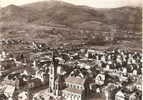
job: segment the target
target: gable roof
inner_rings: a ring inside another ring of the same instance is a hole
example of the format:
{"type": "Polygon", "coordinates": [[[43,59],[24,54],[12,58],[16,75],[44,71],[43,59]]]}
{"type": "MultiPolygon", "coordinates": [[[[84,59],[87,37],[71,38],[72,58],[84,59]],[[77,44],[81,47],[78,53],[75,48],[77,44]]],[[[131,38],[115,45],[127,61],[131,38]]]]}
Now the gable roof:
{"type": "Polygon", "coordinates": [[[125,97],[125,95],[121,90],[117,92],[116,95],[117,96],[125,97]]]}
{"type": "Polygon", "coordinates": [[[85,83],[86,78],[85,80],[85,78],[81,78],[70,76],[69,77],[65,79],[65,83],[66,82],[74,84],[84,85],[85,83]]]}
{"type": "Polygon", "coordinates": [[[5,90],[4,93],[7,97],[12,96],[13,96],[15,89],[15,87],[10,85],[8,85],[5,90]]]}

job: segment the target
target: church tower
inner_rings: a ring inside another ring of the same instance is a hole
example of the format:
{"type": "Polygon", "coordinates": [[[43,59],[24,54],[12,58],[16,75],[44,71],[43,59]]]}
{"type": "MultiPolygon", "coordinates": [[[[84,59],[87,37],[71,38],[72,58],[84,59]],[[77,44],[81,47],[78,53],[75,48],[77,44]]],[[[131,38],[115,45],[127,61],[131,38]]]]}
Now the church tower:
{"type": "Polygon", "coordinates": [[[64,82],[63,73],[64,73],[63,69],[61,65],[60,64],[57,68],[57,77],[55,81],[55,90],[54,95],[57,96],[61,96],[62,94],[62,90],[64,87],[64,82]]]}
{"type": "Polygon", "coordinates": [[[57,67],[58,63],[55,59],[56,55],[55,56],[55,52],[56,54],[55,49],[52,53],[52,61],[49,67],[49,91],[50,93],[54,93],[55,87],[55,82],[57,75],[57,67]]]}
{"type": "Polygon", "coordinates": [[[61,96],[62,94],[62,90],[64,86],[63,83],[64,79],[63,81],[62,75],[58,75],[58,76],[55,81],[55,88],[54,95],[57,96],[61,96]]]}

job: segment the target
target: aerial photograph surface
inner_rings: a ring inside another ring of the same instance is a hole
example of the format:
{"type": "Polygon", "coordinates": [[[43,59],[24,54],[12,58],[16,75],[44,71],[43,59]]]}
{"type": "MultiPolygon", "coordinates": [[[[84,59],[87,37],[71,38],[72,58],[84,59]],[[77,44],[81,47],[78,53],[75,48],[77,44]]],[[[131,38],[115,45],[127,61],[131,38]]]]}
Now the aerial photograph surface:
{"type": "Polygon", "coordinates": [[[142,65],[143,61],[142,46],[142,9],[141,0],[0,0],[0,100],[142,100],[142,71],[143,73],[142,65]]]}

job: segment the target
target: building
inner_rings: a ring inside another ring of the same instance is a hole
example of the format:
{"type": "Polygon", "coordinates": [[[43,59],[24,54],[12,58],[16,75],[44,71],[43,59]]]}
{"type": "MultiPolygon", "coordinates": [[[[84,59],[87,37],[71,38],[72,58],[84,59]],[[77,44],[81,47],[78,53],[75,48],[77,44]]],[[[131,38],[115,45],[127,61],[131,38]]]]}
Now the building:
{"type": "Polygon", "coordinates": [[[16,65],[14,61],[15,60],[11,60],[7,59],[6,60],[0,61],[0,71],[3,71],[8,70],[12,68],[16,67],[16,65]]]}
{"type": "Polygon", "coordinates": [[[34,79],[31,79],[26,82],[26,86],[28,89],[32,89],[37,88],[43,85],[40,79],[36,78],[32,78],[34,79]]]}
{"type": "Polygon", "coordinates": [[[115,95],[118,90],[118,88],[119,86],[113,83],[109,83],[106,87],[105,85],[105,89],[104,87],[102,91],[104,91],[104,94],[106,99],[104,100],[115,100],[115,95]]]}
{"type": "Polygon", "coordinates": [[[59,80],[57,78],[58,77],[58,74],[57,74],[58,61],[55,59],[55,53],[53,52],[53,54],[52,54],[52,61],[49,67],[49,73],[48,74],[49,74],[49,88],[48,89],[50,93],[52,93],[54,96],[55,94],[59,94],[59,93],[57,93],[57,91],[59,92],[58,89],[61,89],[58,87],[59,86],[58,81],[60,83],[61,82],[60,79],[59,80]],[[57,87],[55,87],[55,82],[56,82],[56,85],[57,87]],[[57,79],[57,82],[56,79],[57,79]],[[58,86],[57,85],[58,85],[58,86]]]}
{"type": "Polygon", "coordinates": [[[129,97],[129,100],[140,100],[138,99],[137,98],[136,93],[132,93],[129,97]]]}
{"type": "Polygon", "coordinates": [[[55,88],[54,95],[59,96],[63,95],[62,94],[62,91],[65,86],[64,84],[64,80],[62,75],[58,75],[58,76],[55,81],[55,88]]]}
{"type": "Polygon", "coordinates": [[[132,92],[127,91],[129,90],[124,89],[123,90],[119,90],[115,95],[115,100],[141,100],[141,94],[136,91],[132,92]]]}
{"type": "Polygon", "coordinates": [[[115,94],[115,100],[127,100],[125,99],[126,97],[126,95],[120,90],[115,94]]]}
{"type": "Polygon", "coordinates": [[[55,87],[55,82],[57,75],[56,71],[56,67],[54,63],[50,63],[52,64],[49,66],[49,91],[50,93],[54,93],[55,87]]]}
{"type": "Polygon", "coordinates": [[[6,89],[4,90],[4,94],[8,99],[9,100],[13,100],[13,96],[15,92],[15,87],[10,85],[7,85],[6,89]]]}
{"type": "Polygon", "coordinates": [[[98,85],[103,85],[105,81],[105,75],[103,74],[98,74],[95,79],[95,83],[98,85]]]}
{"type": "Polygon", "coordinates": [[[59,66],[57,60],[56,62],[55,58],[53,54],[53,60],[50,65],[49,68],[49,89],[48,89],[50,93],[57,97],[59,96],[63,96],[66,100],[84,100],[84,92],[85,88],[84,87],[86,78],[85,80],[85,78],[81,78],[73,76],[70,76],[68,77],[64,80],[62,72],[63,71],[59,71],[58,68],[62,66],[59,66]]]}
{"type": "Polygon", "coordinates": [[[135,84],[134,84],[137,89],[141,91],[142,91],[142,80],[140,76],[135,84]]]}
{"type": "Polygon", "coordinates": [[[62,96],[67,100],[85,100],[85,87],[84,87],[86,79],[85,78],[81,78],[72,76],[70,76],[66,79],[65,80],[66,88],[61,92],[63,93],[62,96]]]}
{"type": "Polygon", "coordinates": [[[31,97],[29,92],[27,91],[21,91],[18,95],[18,100],[31,100],[31,98],[29,97],[31,97]]]}

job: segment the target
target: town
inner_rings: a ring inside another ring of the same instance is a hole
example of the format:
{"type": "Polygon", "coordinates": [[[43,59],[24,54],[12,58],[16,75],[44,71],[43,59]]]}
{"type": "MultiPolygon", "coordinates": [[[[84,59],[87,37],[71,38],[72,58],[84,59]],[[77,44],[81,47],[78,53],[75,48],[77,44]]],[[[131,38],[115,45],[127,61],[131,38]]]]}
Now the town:
{"type": "MultiPolygon", "coordinates": [[[[20,50],[20,52],[15,50],[11,51],[5,50],[1,50],[0,55],[0,100],[142,100],[142,61],[143,63],[142,54],[140,51],[132,51],[127,49],[119,48],[115,48],[102,50],[98,49],[90,48],[79,47],[73,48],[71,45],[71,48],[66,48],[62,47],[56,48],[51,48],[45,44],[37,43],[39,42],[34,42],[28,43],[21,40],[17,41],[13,40],[9,41],[9,42],[18,44],[19,43],[24,45],[29,44],[28,46],[20,50]]],[[[7,41],[3,39],[2,43],[6,46],[7,41]]]]}

